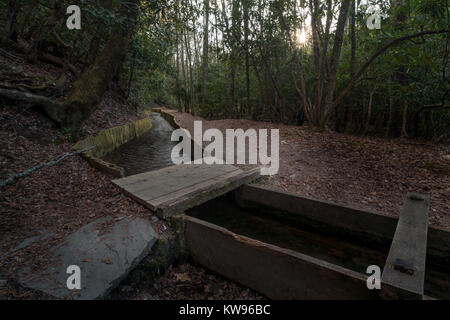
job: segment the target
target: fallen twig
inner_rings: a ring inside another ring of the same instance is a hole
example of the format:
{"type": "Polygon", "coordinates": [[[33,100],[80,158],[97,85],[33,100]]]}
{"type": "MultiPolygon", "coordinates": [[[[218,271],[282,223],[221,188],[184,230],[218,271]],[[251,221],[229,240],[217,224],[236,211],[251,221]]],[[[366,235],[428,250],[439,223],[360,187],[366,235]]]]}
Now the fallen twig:
{"type": "Polygon", "coordinates": [[[1,48],[0,49],[0,54],[1,54],[5,56],[9,56],[11,58],[15,59],[17,61],[23,61],[24,59],[9,52],[1,48]]]}
{"type": "Polygon", "coordinates": [[[81,154],[81,153],[89,151],[97,147],[96,145],[73,153],[67,153],[57,160],[44,163],[42,163],[25,171],[11,176],[7,179],[3,181],[0,182],[0,187],[2,187],[12,183],[17,180],[35,171],[47,166],[51,166],[56,164],[68,157],[71,156],[81,154]]]}

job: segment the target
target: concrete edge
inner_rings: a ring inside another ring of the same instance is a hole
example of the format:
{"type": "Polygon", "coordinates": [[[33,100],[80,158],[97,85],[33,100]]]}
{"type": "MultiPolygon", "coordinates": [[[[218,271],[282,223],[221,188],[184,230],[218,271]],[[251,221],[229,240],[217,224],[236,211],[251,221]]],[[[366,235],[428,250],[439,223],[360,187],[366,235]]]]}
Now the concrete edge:
{"type": "Polygon", "coordinates": [[[426,195],[408,192],[397,226],[391,246],[382,275],[382,289],[381,294],[385,297],[393,299],[422,299],[424,294],[425,266],[427,246],[428,216],[430,196],[426,195]]]}
{"type": "Polygon", "coordinates": [[[193,261],[236,282],[251,288],[272,299],[378,299],[377,293],[366,288],[366,276],[356,272],[289,249],[285,249],[234,233],[222,227],[182,214],[184,241],[193,261]]]}
{"type": "Polygon", "coordinates": [[[73,146],[73,150],[77,151],[97,145],[97,148],[81,154],[82,157],[85,158],[92,167],[96,168],[105,173],[110,174],[118,178],[124,177],[124,169],[121,167],[105,161],[100,158],[124,144],[140,136],[152,128],[152,124],[150,118],[150,112],[146,110],[144,113],[147,116],[142,119],[120,126],[105,129],[94,135],[89,136],[83,140],[79,141],[73,146]]]}

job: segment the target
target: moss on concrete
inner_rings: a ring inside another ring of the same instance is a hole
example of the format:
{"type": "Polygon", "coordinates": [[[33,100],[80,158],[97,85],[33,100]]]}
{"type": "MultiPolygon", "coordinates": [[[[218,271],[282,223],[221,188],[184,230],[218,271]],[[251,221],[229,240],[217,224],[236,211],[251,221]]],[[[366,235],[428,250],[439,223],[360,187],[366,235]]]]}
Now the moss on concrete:
{"type": "MultiPolygon", "coordinates": [[[[183,261],[178,252],[175,238],[171,238],[167,239],[159,239],[157,243],[153,247],[151,253],[140,263],[138,267],[131,271],[125,280],[120,285],[132,285],[138,288],[145,288],[152,287],[155,279],[156,278],[164,273],[170,265],[183,261]]],[[[116,291],[111,294],[112,299],[121,293],[116,291]]]]}
{"type": "Polygon", "coordinates": [[[82,154],[87,159],[90,164],[99,169],[119,177],[123,176],[123,169],[113,164],[108,163],[100,159],[102,157],[108,153],[116,149],[127,142],[140,136],[152,128],[152,124],[149,116],[151,111],[145,111],[146,117],[140,120],[128,124],[107,129],[101,131],[96,135],[89,136],[85,139],[78,142],[73,146],[74,150],[79,151],[94,146],[98,146],[95,148],[82,154]]]}
{"type": "Polygon", "coordinates": [[[124,125],[103,130],[96,135],[87,137],[87,138],[76,143],[73,148],[78,151],[96,145],[98,147],[86,153],[86,155],[99,158],[114,150],[123,144],[131,140],[140,136],[151,128],[152,124],[150,118],[146,116],[146,118],[124,125]]]}

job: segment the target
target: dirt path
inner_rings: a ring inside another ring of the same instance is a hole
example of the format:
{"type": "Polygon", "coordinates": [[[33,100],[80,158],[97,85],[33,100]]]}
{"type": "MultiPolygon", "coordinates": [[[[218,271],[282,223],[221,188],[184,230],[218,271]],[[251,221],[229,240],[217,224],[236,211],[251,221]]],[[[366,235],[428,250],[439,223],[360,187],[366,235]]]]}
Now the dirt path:
{"type": "Polygon", "coordinates": [[[245,130],[251,128],[258,129],[263,128],[280,130],[280,173],[260,182],[275,189],[295,193],[300,195],[379,212],[386,215],[399,216],[407,192],[431,193],[431,208],[429,214],[429,221],[431,225],[450,230],[450,204],[448,200],[450,193],[450,161],[444,159],[443,155],[450,154],[449,146],[414,140],[400,139],[389,139],[353,136],[334,132],[320,132],[305,126],[300,127],[246,120],[236,120],[232,119],[208,121],[186,113],[181,113],[168,109],[164,110],[173,113],[180,124],[192,133],[195,120],[203,120],[203,129],[216,128],[224,132],[226,128],[234,129],[241,128],[245,130]]]}

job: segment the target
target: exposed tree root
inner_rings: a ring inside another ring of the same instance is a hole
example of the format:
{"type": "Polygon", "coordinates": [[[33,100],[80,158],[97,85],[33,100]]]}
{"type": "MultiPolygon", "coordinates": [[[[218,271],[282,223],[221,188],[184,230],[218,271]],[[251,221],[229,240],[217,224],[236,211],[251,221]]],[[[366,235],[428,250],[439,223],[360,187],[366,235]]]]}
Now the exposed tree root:
{"type": "Polygon", "coordinates": [[[56,164],[68,157],[71,156],[80,154],[96,148],[98,146],[91,146],[91,147],[72,153],[67,153],[57,160],[44,163],[42,163],[23,172],[16,174],[12,175],[12,176],[5,180],[0,182],[0,187],[3,187],[14,182],[15,181],[35,171],[47,166],[51,166],[56,164]]]}

